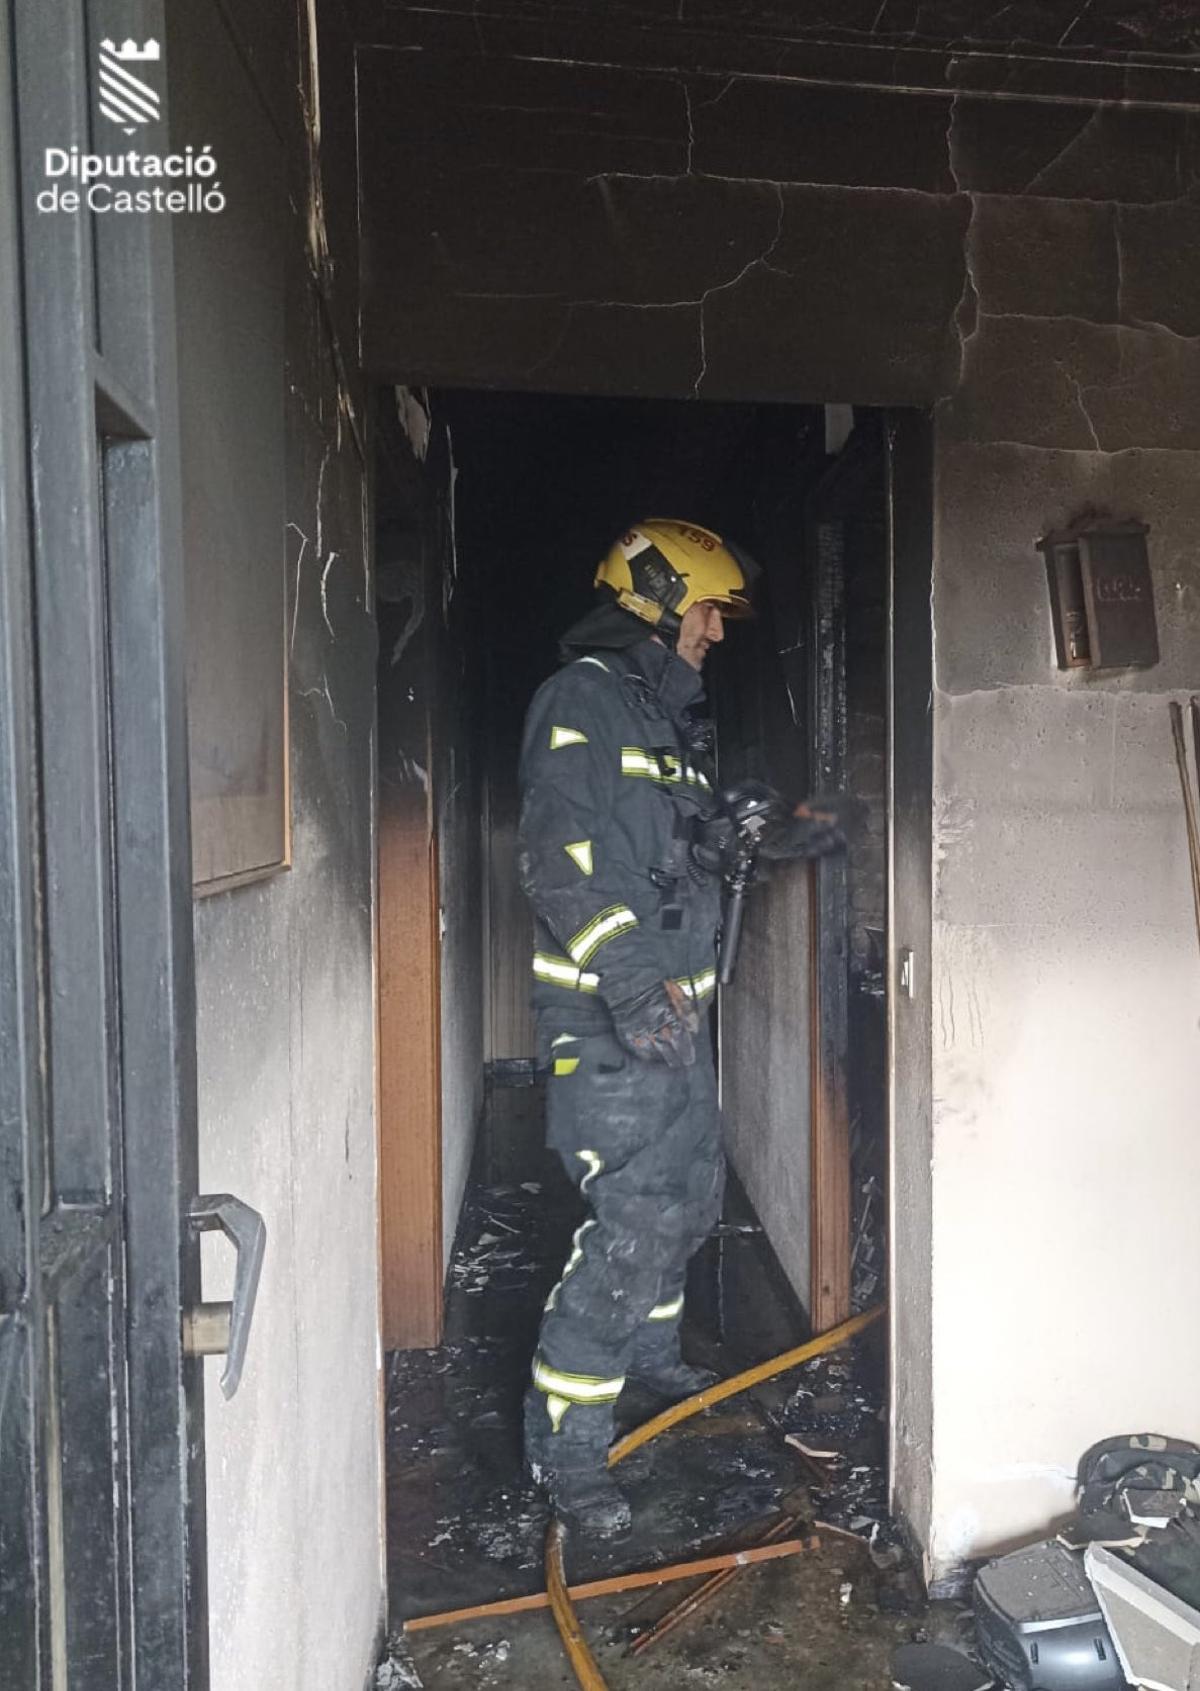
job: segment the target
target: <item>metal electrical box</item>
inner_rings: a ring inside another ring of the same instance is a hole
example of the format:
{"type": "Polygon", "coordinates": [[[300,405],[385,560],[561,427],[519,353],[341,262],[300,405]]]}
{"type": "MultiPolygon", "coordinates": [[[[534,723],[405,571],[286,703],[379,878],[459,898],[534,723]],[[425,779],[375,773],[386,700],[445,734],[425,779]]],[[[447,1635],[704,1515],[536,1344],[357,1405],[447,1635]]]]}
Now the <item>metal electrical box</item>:
{"type": "Polygon", "coordinates": [[[1014,1691],[1125,1691],[1126,1681],[1097,1599],[1084,1572],[1083,1559],[1055,1541],[1045,1541],[987,1563],[977,1578],[972,1596],[978,1643],[983,1661],[1000,1682],[1014,1691]]]}
{"type": "Polygon", "coordinates": [[[1148,668],[1159,662],[1159,646],[1147,544],[1148,526],[1137,521],[1117,521],[1102,517],[1086,517],[1065,529],[1046,534],[1037,544],[1046,561],[1057,659],[1060,668],[1148,668]]]}

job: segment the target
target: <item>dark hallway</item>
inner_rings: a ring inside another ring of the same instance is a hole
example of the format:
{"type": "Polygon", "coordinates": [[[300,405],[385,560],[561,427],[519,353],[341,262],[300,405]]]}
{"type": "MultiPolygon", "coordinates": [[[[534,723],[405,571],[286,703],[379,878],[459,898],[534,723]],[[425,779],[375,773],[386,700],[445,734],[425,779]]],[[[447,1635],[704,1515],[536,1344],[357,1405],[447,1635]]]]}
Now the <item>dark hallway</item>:
{"type": "MultiPolygon", "coordinates": [[[[398,390],[380,394],[379,571],[384,1053],[385,1329],[396,1347],[389,1368],[389,1584],[397,1619],[540,1590],[546,1511],[520,1472],[519,1409],[543,1303],[565,1260],[581,1209],[556,1157],[543,1150],[542,1101],[528,1005],[532,927],[516,871],[517,758],[528,699],[558,661],[557,638],[588,603],[595,562],[632,514],[665,512],[736,534],[764,566],[754,621],[732,628],[704,670],[721,784],[753,776],[795,795],[852,782],[864,805],[845,866],[776,865],[752,891],[737,979],[713,1012],[732,1182],[723,1223],[690,1268],[685,1333],[694,1358],[726,1379],[878,1300],[885,1280],[885,1082],[881,941],[886,921],[886,536],[883,420],[866,410],[398,390]],[[422,1080],[402,1052],[404,1035],[424,1024],[440,1030],[442,1066],[422,1080]],[[423,1186],[456,1236],[442,1304],[438,1242],[421,1236],[423,1186]],[[413,889],[442,924],[441,973],[423,971],[413,889]],[[481,943],[467,966],[453,936],[482,881],[481,943]],[[841,1117],[817,1106],[823,1072],[843,1073],[841,1117]],[[479,1138],[468,1099],[470,1074],[487,1073],[479,1138]]],[[[864,1686],[897,1638],[912,1636],[917,1585],[887,1519],[885,1352],[879,1333],[861,1342],[861,1355],[835,1354],[718,1408],[631,1460],[624,1479],[635,1502],[634,1539],[610,1550],[571,1546],[571,1579],[677,1561],[755,1539],[782,1513],[829,1523],[830,1539],[810,1567],[755,1571],[759,1597],[792,1580],[859,1579],[864,1686]]],[[[699,1670],[761,1679],[763,1665],[729,1620],[738,1604],[639,1658],[642,1672],[672,1674],[695,1651],[699,1670]]],[[[469,1675],[490,1661],[460,1628],[419,1637],[422,1673],[469,1675]]],[[[628,1619],[619,1603],[606,1620],[612,1654],[676,1600],[667,1587],[628,1619]]],[[[627,1388],[617,1414],[627,1428],[645,1421],[659,1405],[627,1388]]],[[[504,1648],[546,1649],[555,1638],[545,1622],[515,1630],[504,1648]]],[[[533,1659],[508,1665],[506,1683],[543,1684],[533,1659]]],[[[769,1630],[768,1664],[792,1659],[782,1632],[769,1630]]],[[[840,1636],[852,1610],[821,1603],[840,1636]]],[[[807,1663],[819,1687],[821,1648],[809,1639],[807,1663]]]]}
{"type": "Polygon", "coordinates": [[[818,1329],[849,1314],[853,1272],[861,1302],[882,1288],[886,1166],[884,945],[887,916],[887,468],[883,415],[869,410],[452,392],[425,395],[380,393],[379,563],[385,1194],[395,1248],[385,1247],[385,1331],[392,1346],[435,1338],[444,1253],[454,1232],[478,1113],[478,1077],[527,1070],[534,1054],[529,1004],[532,925],[516,871],[517,763],[523,715],[537,686],[558,667],[558,636],[590,603],[592,574],[613,534],[637,512],[681,515],[736,537],[762,564],[755,620],[733,628],[704,671],[722,787],[752,777],[791,795],[851,788],[863,807],[845,864],[778,868],[749,900],[742,975],[719,1009],[723,1098],[733,1163],[779,1254],[788,1283],[818,1329]],[[386,1064],[414,1028],[440,1026],[442,1067],[418,1082],[412,1061],[386,1064]],[[444,923],[440,975],[415,989],[413,963],[435,918],[444,923]],[[423,1182],[441,1209],[441,1239],[429,1238],[424,1265],[409,1260],[429,1227],[423,1182]],[[425,1172],[413,1175],[413,1144],[428,1139],[425,1172]],[[442,1092],[440,1139],[430,1131],[437,1088],[442,1092]],[[388,1176],[388,1146],[404,1147],[388,1176]]]}

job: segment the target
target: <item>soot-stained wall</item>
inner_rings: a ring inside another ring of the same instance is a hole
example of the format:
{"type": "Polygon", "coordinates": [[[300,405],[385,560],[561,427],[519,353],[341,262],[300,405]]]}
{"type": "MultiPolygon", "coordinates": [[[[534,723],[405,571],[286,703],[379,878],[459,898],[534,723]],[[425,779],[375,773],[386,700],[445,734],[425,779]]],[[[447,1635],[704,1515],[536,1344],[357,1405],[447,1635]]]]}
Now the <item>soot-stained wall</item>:
{"type": "MultiPolygon", "coordinates": [[[[321,207],[311,192],[310,149],[317,121],[306,11],[244,6],[233,19],[208,0],[172,10],[168,54],[180,140],[212,146],[237,213],[188,230],[189,261],[176,276],[182,317],[198,286],[218,322],[223,291],[237,288],[241,256],[222,250],[260,196],[279,192],[265,154],[280,158],[289,198],[262,208],[286,224],[277,274],[255,281],[276,296],[284,361],[269,377],[278,390],[245,396],[255,414],[276,415],[284,435],[285,505],[272,551],[238,560],[246,571],[286,568],[289,727],[293,867],[272,878],[198,901],[195,908],[201,1177],[204,1190],[235,1192],[263,1213],[269,1237],[241,1391],[227,1403],[216,1388],[219,1362],[205,1364],[212,1691],[285,1684],[297,1691],[362,1691],[382,1611],[380,1383],[374,1084],[373,899],[374,622],[365,521],[362,392],[353,375],[354,245],[338,250],[338,276],[351,295],[320,298],[313,272],[331,280],[320,256],[324,228],[337,241],[336,193],[321,207]],[[248,127],[264,136],[261,151],[245,145],[248,127]]],[[[322,136],[325,171],[348,186],[353,142],[335,95],[349,85],[350,64],[328,8],[322,136]]],[[[219,1240],[205,1254],[206,1296],[229,1296],[233,1253],[219,1240]]],[[[187,534],[189,586],[204,585],[201,536],[187,534]]],[[[201,355],[181,376],[181,390],[205,378],[201,355]]],[[[230,497],[228,488],[197,488],[199,499],[230,497]]]]}
{"type": "Polygon", "coordinates": [[[1200,328],[1194,283],[1200,224],[1200,84],[1184,28],[1144,5],[1001,7],[983,23],[960,7],[688,8],[678,27],[655,6],[524,8],[410,10],[362,1],[357,14],[366,353],[387,374],[457,384],[921,407],[931,411],[936,478],[929,563],[897,556],[894,751],[896,777],[892,948],[912,947],[915,994],[894,1007],[893,1327],[896,1494],[937,1578],[1008,1537],[1040,1531],[1067,1494],[1069,1471],[1090,1439],[1136,1423],[1196,1436],[1197,1364],[1182,1346],[1200,1247],[1180,1208],[1200,1171],[1192,1108],[1197,994],[1184,839],[1170,756],[1165,699],[1200,683],[1193,514],[1200,459],[1200,328]],[[1164,660],[1150,672],[1064,678],[1055,669],[1036,536],[1090,505],[1149,521],[1164,660]],[[1113,1250],[1109,1229],[1134,1201],[1175,1244],[1169,1276],[1148,1251],[1113,1250]],[[1114,1332],[1137,1330],[1137,1356],[1113,1347],[1114,1332]]]}
{"type": "Polygon", "coordinates": [[[1030,198],[1013,195],[1024,175],[981,149],[982,125],[959,135],[959,168],[988,191],[974,195],[966,253],[974,304],[957,393],[938,410],[934,584],[933,997],[933,1322],[934,1484],[929,1559],[935,1577],[1068,1508],[1076,1457],[1092,1440],[1138,1422],[1197,1436],[1197,1364],[1169,1338],[1200,1258],[1182,1194],[1200,1175],[1193,1097],[1198,991],[1181,811],[1169,731],[1168,694],[1200,684],[1200,573],[1194,545],[1200,414],[1200,344],[1192,279],[1197,252],[1195,117],[1189,114],[1097,112],[1075,127],[1033,177],[1030,198]],[[1148,672],[1064,674],[1054,668],[1045,583],[1031,540],[1089,507],[1148,521],[1162,661],[1148,672]],[[1177,1245],[1168,1279],[1152,1252],[1128,1258],[1095,1235],[1105,1217],[1147,1211],[1177,1245]],[[1135,1324],[1142,1337],[1136,1361],[1112,1371],[1112,1334],[1135,1324]]]}

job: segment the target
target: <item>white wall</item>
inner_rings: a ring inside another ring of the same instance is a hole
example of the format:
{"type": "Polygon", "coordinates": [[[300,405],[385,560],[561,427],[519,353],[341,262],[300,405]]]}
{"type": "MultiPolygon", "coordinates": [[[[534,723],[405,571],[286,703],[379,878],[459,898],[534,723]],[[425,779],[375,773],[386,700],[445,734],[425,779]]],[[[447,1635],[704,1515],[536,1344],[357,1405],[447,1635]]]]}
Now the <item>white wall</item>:
{"type": "MultiPolygon", "coordinates": [[[[243,1383],[229,1403],[219,1393],[220,1359],[205,1362],[211,1691],[287,1686],[289,1691],[362,1691],[383,1608],[382,1472],[372,1000],[370,973],[345,940],[355,927],[342,899],[332,896],[324,919],[314,920],[310,896],[318,885],[334,890],[313,829],[301,826],[296,841],[298,864],[318,848],[313,868],[203,902],[196,911],[202,1188],[238,1194],[265,1215],[268,1241],[243,1383]]],[[[228,1297],[232,1283],[232,1252],[222,1241],[205,1239],[205,1297],[228,1297]]]]}
{"type": "Polygon", "coordinates": [[[891,559],[890,667],[892,696],[889,735],[891,790],[889,884],[889,1040],[892,1075],[889,1199],[892,1448],[890,1470],[893,1506],[916,1545],[928,1544],[932,1503],[932,1289],[930,980],[931,886],[932,676],[931,578],[932,566],[932,433],[928,420],[913,413],[896,432],[891,483],[891,559]],[[896,990],[901,951],[911,952],[913,977],[911,997],[896,990]]]}
{"type": "MultiPolygon", "coordinates": [[[[354,227],[339,211],[353,187],[352,70],[336,7],[322,8],[321,145],[326,190],[319,206],[309,205],[312,76],[307,26],[298,35],[296,13],[270,6],[220,7],[201,0],[170,10],[169,62],[178,141],[213,145],[235,213],[286,211],[281,252],[252,261],[234,223],[209,217],[191,232],[177,281],[182,316],[203,306],[202,324],[240,319],[237,298],[248,286],[269,295],[282,354],[273,368],[247,361],[243,402],[282,431],[285,473],[282,509],[252,472],[241,486],[215,485],[185,453],[183,476],[198,511],[229,505],[226,541],[244,573],[284,571],[288,673],[292,868],[267,880],[197,902],[195,909],[200,1176],[204,1190],[233,1192],[263,1213],[269,1237],[241,1391],[228,1404],[218,1391],[219,1359],[204,1363],[211,1691],[362,1691],[373,1664],[385,1598],[375,1083],[374,900],[375,620],[366,526],[366,469],[346,417],[366,415],[353,364],[354,257],[341,243],[354,227]],[[324,208],[334,249],[334,298],[317,294],[305,241],[324,208]],[[274,545],[244,543],[265,525],[274,545]],[[210,261],[202,275],[195,264],[198,242],[210,261]],[[250,119],[265,143],[245,144],[250,119]],[[340,363],[329,340],[341,325],[340,363]]],[[[213,593],[208,539],[196,523],[184,535],[191,604],[213,593]]],[[[220,1239],[205,1238],[205,1297],[229,1296],[233,1253],[220,1239]]],[[[208,379],[201,336],[182,341],[184,398],[208,379]]]]}
{"type": "Polygon", "coordinates": [[[449,1267],[483,1104],[483,1017],[482,862],[478,775],[469,742],[470,722],[459,712],[451,744],[443,750],[439,807],[439,891],[442,935],[440,965],[441,1001],[441,1080],[443,1263],[449,1267]]]}
{"type": "Polygon", "coordinates": [[[1200,1276],[1196,1197],[1200,1187],[1200,966],[1166,696],[1200,686],[1200,455],[1178,451],[1077,452],[955,443],[942,436],[938,447],[934,617],[932,1441],[930,1572],[938,1579],[967,1559],[1039,1534],[1070,1505],[1076,1460],[1097,1437],[1147,1429],[1200,1439],[1200,1350],[1191,1341],[1200,1276]],[[1090,504],[1148,520],[1163,661],[1152,671],[1086,678],[1054,668],[1044,569],[1033,538],[1090,504]]]}
{"type": "MultiPolygon", "coordinates": [[[[292,868],[269,879],[198,901],[195,907],[200,1173],[203,1190],[232,1192],[262,1212],[269,1236],[242,1386],[230,1403],[218,1392],[219,1359],[205,1362],[208,1565],[212,1691],[361,1691],[372,1666],[384,1609],[383,1475],[375,1081],[374,893],[375,635],[360,466],[348,436],[339,451],[322,430],[318,404],[306,409],[289,407],[287,507],[288,614],[292,868]]],[[[220,1239],[205,1239],[205,1297],[228,1297],[234,1253],[220,1239]]],[[[290,367],[293,394],[316,389],[328,361],[311,370],[299,357],[290,367]]],[[[304,345],[321,346],[311,321],[304,345]]],[[[337,410],[326,388],[325,416],[337,410]]]]}
{"type": "Polygon", "coordinates": [[[797,1298],[807,1310],[811,1299],[810,1092],[811,870],[804,863],[773,865],[767,884],[753,889],[748,897],[737,972],[733,986],[721,990],[721,1103],[729,1155],[797,1298]]]}

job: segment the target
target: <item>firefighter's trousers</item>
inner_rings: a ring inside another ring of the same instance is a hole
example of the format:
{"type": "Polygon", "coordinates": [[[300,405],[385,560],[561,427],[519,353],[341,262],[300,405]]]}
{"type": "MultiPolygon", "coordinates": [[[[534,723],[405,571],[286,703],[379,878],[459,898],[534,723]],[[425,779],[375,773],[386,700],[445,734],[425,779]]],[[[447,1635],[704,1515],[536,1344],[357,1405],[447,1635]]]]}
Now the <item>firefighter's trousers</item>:
{"type": "Polygon", "coordinates": [[[696,1063],[680,1069],[640,1060],[624,1051],[610,1031],[555,1035],[547,1021],[540,1030],[551,1061],[547,1103],[548,1138],[591,1208],[575,1235],[572,1251],[546,1304],[532,1380],[545,1395],[551,1420],[557,1426],[572,1404],[612,1405],[639,1354],[653,1355],[677,1345],[687,1263],[719,1219],[724,1180],[724,1165],[713,1058],[707,1028],[698,1036],[696,1063]]]}

